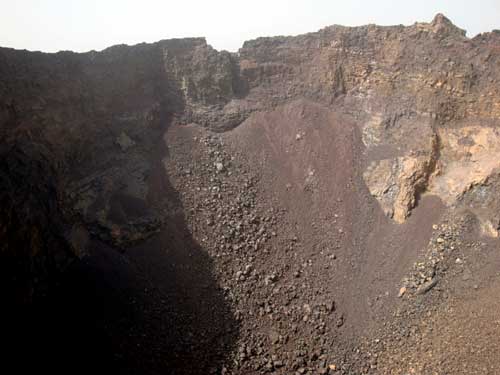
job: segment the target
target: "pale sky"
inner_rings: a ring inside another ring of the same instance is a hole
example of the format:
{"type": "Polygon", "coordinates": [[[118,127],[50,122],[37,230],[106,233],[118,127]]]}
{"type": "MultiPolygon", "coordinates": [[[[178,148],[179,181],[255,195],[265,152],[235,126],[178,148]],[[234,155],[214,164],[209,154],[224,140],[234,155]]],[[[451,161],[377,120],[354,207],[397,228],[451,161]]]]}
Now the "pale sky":
{"type": "Polygon", "coordinates": [[[500,0],[301,0],[204,0],[143,0],[139,1],[125,0],[0,0],[0,46],[54,52],[61,50],[85,51],[100,50],[115,44],[134,44],[178,37],[204,36],[213,47],[219,50],[237,51],[245,41],[261,36],[292,35],[315,31],[332,24],[352,26],[374,23],[382,25],[404,24],[409,25],[415,22],[430,22],[437,12],[444,13],[456,25],[468,31],[467,36],[472,37],[479,33],[500,28],[500,0]]]}

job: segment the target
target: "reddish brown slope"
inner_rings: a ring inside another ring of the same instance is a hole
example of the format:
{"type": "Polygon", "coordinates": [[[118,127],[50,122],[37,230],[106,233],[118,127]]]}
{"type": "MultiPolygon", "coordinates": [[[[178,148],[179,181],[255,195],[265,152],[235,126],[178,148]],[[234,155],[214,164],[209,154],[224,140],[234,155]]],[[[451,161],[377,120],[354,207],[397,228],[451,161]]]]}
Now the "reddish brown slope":
{"type": "Polygon", "coordinates": [[[302,100],[278,107],[272,111],[255,114],[234,130],[220,135],[208,133],[195,125],[173,127],[167,132],[166,141],[172,153],[166,160],[167,169],[187,211],[189,225],[197,239],[214,259],[218,282],[232,292],[232,303],[241,321],[239,346],[246,353],[243,358],[236,354],[237,364],[232,370],[236,373],[256,373],[274,369],[278,374],[301,370],[321,371],[328,363],[352,372],[364,363],[353,363],[352,351],[388,318],[399,300],[397,296],[403,277],[426,244],[434,223],[439,220],[443,208],[435,198],[425,198],[414,214],[405,224],[397,225],[388,220],[362,183],[360,174],[365,163],[359,129],[349,120],[321,105],[302,100]],[[252,233],[252,216],[270,218],[270,227],[252,233]],[[252,194],[251,206],[239,213],[237,201],[242,195],[252,194]],[[226,237],[226,231],[234,225],[244,237],[226,237]],[[255,250],[253,246],[255,236],[267,239],[255,250]],[[221,163],[223,169],[218,173],[217,163],[221,163]]]}

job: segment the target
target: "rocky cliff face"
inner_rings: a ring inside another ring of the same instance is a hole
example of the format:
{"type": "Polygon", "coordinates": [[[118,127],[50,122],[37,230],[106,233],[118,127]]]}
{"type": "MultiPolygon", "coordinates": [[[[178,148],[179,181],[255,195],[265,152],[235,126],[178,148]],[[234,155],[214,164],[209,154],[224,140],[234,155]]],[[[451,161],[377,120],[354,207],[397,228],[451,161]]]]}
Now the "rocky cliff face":
{"type": "MultiPolygon", "coordinates": [[[[132,46],[114,46],[101,52],[48,54],[0,48],[0,90],[1,188],[0,249],[3,283],[23,300],[42,288],[51,275],[63,269],[73,258],[85,256],[89,242],[96,239],[123,250],[158,233],[181,208],[170,192],[169,174],[163,169],[163,158],[170,154],[163,137],[169,127],[196,124],[209,131],[223,134],[245,123],[277,123],[262,144],[274,138],[296,107],[291,104],[301,101],[313,102],[342,119],[336,120],[306,104],[297,114],[302,124],[288,120],[298,142],[307,134],[308,125],[322,129],[315,117],[333,124],[340,122],[354,124],[362,140],[350,169],[360,162],[362,180],[385,214],[397,223],[404,224],[424,196],[436,196],[450,209],[466,209],[475,213],[486,235],[498,237],[499,222],[496,183],[500,165],[500,31],[482,34],[472,39],[440,14],[430,23],[417,23],[408,27],[398,26],[328,27],[320,31],[295,37],[260,38],[245,43],[237,54],[215,51],[202,39],[184,39],[132,46]]],[[[312,168],[306,176],[308,186],[315,186],[316,173],[312,168]]],[[[242,136],[259,137],[250,130],[242,130],[242,136]]],[[[215,158],[219,172],[226,167],[215,158]]],[[[283,149],[273,145],[276,155],[283,149]]],[[[320,136],[317,141],[327,148],[320,136]]]]}

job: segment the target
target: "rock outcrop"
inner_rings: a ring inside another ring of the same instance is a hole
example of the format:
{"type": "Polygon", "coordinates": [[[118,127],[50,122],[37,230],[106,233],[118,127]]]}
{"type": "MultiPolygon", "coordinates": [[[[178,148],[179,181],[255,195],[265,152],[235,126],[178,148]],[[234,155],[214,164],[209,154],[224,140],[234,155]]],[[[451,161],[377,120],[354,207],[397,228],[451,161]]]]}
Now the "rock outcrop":
{"type": "MultiPolygon", "coordinates": [[[[319,281],[334,277],[342,288],[347,277],[320,273],[335,265],[333,250],[370,257],[369,229],[353,227],[362,222],[381,238],[406,226],[419,203],[426,197],[438,198],[447,210],[472,212],[484,234],[497,238],[499,229],[500,117],[500,32],[495,31],[470,38],[441,14],[430,23],[398,26],[327,27],[317,32],[291,37],[261,38],[246,42],[237,54],[212,49],[203,38],[175,39],[133,46],[117,45],[100,52],[48,54],[0,48],[0,275],[0,284],[18,301],[27,301],[46,290],[51,278],[73,261],[86,255],[88,244],[95,240],[122,251],[147,240],[186,214],[190,230],[218,262],[218,273],[232,280],[224,284],[245,296],[233,302],[252,310],[249,284],[262,300],[281,293],[273,284],[293,270],[272,252],[295,259],[301,246],[315,256],[316,250],[331,257],[317,274],[307,271],[313,260],[304,258],[290,282],[305,275],[316,275],[319,281]],[[287,217],[284,212],[259,204],[257,185],[272,191],[263,200],[270,205],[290,205],[288,228],[312,227],[311,245],[280,237],[278,218],[287,217]],[[230,153],[217,133],[225,135],[231,149],[247,152],[250,175],[232,176],[245,168],[229,169],[237,152],[230,153]],[[253,264],[262,243],[267,245],[265,259],[280,272],[259,275],[253,264]],[[265,181],[259,185],[253,177],[261,167],[265,181]],[[264,212],[272,212],[267,220],[256,218],[264,212]],[[309,210],[322,216],[312,218],[304,213],[309,210]],[[200,138],[193,139],[194,128],[200,129],[200,138]],[[184,127],[186,135],[172,130],[184,127]],[[233,277],[233,266],[241,272],[233,277]]],[[[245,362],[250,354],[263,353],[267,338],[253,337],[260,349],[244,349],[236,363],[243,368],[291,369],[304,373],[306,364],[318,362],[324,374],[337,367],[303,348],[295,349],[300,360],[286,364],[268,349],[266,362],[245,362]]],[[[294,321],[294,332],[307,333],[314,318],[312,306],[287,309],[298,293],[293,285],[279,307],[263,301],[258,313],[274,321],[273,308],[294,321]]],[[[344,314],[334,313],[327,296],[318,309],[316,331],[334,335],[344,324],[344,314]],[[335,328],[324,326],[335,318],[335,328]]],[[[272,343],[290,355],[286,336],[273,333],[272,343]]],[[[333,345],[324,339],[310,345],[327,349],[333,345]]],[[[245,329],[252,332],[253,312],[248,317],[245,329]]],[[[363,285],[349,279],[353,288],[363,285]]],[[[359,314],[353,302],[350,312],[359,314]]]]}

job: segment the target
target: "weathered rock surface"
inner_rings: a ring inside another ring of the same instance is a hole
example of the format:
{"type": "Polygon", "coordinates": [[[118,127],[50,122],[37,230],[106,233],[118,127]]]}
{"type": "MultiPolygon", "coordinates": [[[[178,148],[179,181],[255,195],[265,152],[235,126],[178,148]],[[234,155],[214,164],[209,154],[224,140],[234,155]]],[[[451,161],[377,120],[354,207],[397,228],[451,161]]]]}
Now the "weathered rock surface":
{"type": "MultiPolygon", "coordinates": [[[[493,275],[498,256],[477,243],[480,236],[493,248],[499,231],[500,113],[500,33],[495,31],[470,38],[441,14],[430,23],[401,26],[327,27],[317,32],[293,37],[261,38],[246,42],[237,54],[216,51],[200,38],[169,40],[133,46],[114,46],[101,52],[48,54],[0,48],[0,242],[1,286],[10,293],[8,300],[28,301],[45,290],[73,260],[103,251],[95,268],[106,274],[105,281],[125,309],[148,318],[140,328],[116,306],[99,321],[114,343],[111,355],[131,372],[226,373],[400,373],[404,367],[408,332],[428,332],[420,318],[438,310],[449,294],[460,310],[463,290],[493,275]],[[105,255],[108,247],[129,252],[122,257],[105,255]]],[[[428,371],[420,362],[413,368],[428,371]]]]}

